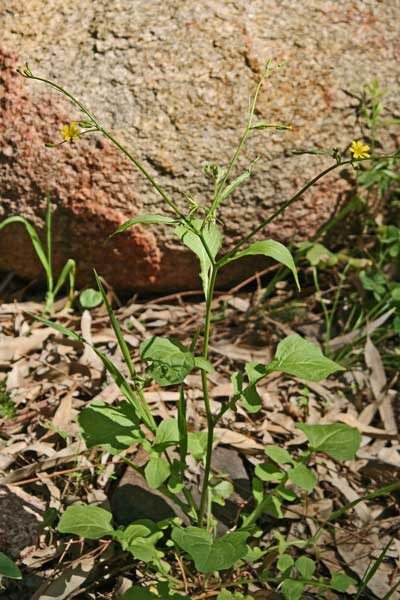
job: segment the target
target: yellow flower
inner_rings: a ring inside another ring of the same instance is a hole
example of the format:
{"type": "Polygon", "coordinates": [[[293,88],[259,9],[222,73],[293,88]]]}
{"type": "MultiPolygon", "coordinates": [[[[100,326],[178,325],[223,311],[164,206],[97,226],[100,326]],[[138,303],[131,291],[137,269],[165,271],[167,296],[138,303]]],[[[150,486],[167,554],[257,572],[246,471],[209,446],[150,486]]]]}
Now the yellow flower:
{"type": "Polygon", "coordinates": [[[355,141],[353,140],[350,148],[350,152],[353,153],[353,158],[356,159],[370,158],[370,154],[367,152],[371,149],[370,148],[369,146],[365,144],[360,140],[355,141]]]}
{"type": "Polygon", "coordinates": [[[77,122],[71,122],[70,125],[64,125],[61,131],[61,134],[67,142],[72,142],[77,139],[78,139],[79,136],[81,131],[79,127],[77,122]]]}

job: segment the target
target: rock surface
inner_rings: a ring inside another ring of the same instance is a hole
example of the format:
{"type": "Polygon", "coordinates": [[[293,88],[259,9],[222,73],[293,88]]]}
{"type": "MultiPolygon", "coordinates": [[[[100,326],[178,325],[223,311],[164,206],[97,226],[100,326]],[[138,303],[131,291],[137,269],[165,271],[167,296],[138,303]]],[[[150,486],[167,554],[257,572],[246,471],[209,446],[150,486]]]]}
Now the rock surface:
{"type": "MultiPolygon", "coordinates": [[[[77,259],[80,284],[90,279],[93,266],[119,290],[161,291],[199,287],[196,261],[177,245],[172,229],[137,228],[106,242],[107,235],[126,219],[137,214],[163,211],[162,201],[142,177],[108,142],[97,135],[51,150],[44,147],[44,142],[58,142],[62,125],[81,116],[65,99],[37,82],[27,81],[15,73],[15,66],[28,60],[34,73],[56,81],[76,94],[118,138],[133,151],[182,209],[185,204],[184,191],[203,202],[210,196],[211,187],[201,171],[205,161],[226,164],[245,124],[247,107],[266,57],[287,61],[287,65],[272,76],[260,98],[257,117],[270,122],[293,123],[294,132],[271,131],[257,132],[249,142],[237,170],[241,172],[256,155],[260,156],[251,181],[229,198],[221,213],[229,246],[270,212],[273,206],[286,199],[327,164],[324,158],[289,156],[287,150],[313,146],[346,149],[352,139],[360,136],[352,101],[344,91],[357,92],[375,77],[383,87],[395,90],[398,80],[400,6],[395,2],[332,0],[285,0],[189,1],[97,0],[51,0],[10,0],[0,6],[1,47],[0,62],[0,218],[21,213],[43,229],[44,194],[50,190],[54,205],[55,265],[58,270],[69,256],[77,259]]],[[[283,240],[310,237],[331,214],[340,195],[346,191],[346,182],[335,173],[305,196],[264,234],[283,240]]],[[[31,278],[40,276],[40,266],[20,225],[0,232],[0,268],[31,278]]],[[[253,260],[225,273],[220,283],[238,280],[257,264],[253,260]]],[[[399,110],[393,94],[388,100],[394,112],[399,110]]]]}

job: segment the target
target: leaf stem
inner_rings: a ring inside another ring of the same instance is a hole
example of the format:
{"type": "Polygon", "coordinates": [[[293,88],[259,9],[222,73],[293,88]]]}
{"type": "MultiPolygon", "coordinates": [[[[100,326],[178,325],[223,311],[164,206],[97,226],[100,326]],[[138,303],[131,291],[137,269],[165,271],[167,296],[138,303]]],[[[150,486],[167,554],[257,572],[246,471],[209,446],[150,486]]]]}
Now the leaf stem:
{"type": "MultiPolygon", "coordinates": [[[[201,375],[203,396],[207,422],[207,445],[204,474],[198,517],[199,526],[202,527],[205,513],[209,480],[211,468],[212,449],[214,433],[214,421],[211,409],[208,387],[208,380],[206,371],[202,370],[201,375]]],[[[208,359],[209,344],[211,323],[211,309],[216,279],[218,270],[213,264],[212,268],[206,301],[206,309],[202,356],[206,359],[208,359]]]]}

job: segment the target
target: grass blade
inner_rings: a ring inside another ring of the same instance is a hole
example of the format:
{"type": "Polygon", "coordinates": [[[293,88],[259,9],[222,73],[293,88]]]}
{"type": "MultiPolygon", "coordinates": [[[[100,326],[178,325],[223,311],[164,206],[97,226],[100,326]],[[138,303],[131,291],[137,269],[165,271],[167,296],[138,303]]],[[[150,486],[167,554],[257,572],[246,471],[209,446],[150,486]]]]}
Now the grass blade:
{"type": "Polygon", "coordinates": [[[366,572],[363,577],[362,581],[354,600],[359,600],[362,598],[361,594],[363,593],[369,582],[375,574],[383,561],[388,550],[393,541],[393,538],[391,538],[387,545],[383,549],[379,556],[374,563],[371,568],[368,567],[366,572]]]}
{"type": "Polygon", "coordinates": [[[400,585],[400,578],[397,582],[389,591],[383,598],[382,600],[389,600],[400,585]]]}
{"type": "Polygon", "coordinates": [[[30,317],[52,328],[70,338],[78,341],[91,347],[104,364],[104,366],[128,401],[132,404],[138,417],[152,432],[156,432],[156,426],[153,417],[149,418],[143,406],[134,393],[129,383],[121,372],[108,357],[91,344],[80,335],[65,327],[49,320],[43,317],[40,317],[31,313],[27,312],[30,317]]]}
{"type": "Polygon", "coordinates": [[[46,272],[47,278],[49,275],[50,269],[46,255],[41,243],[38,235],[36,231],[32,225],[28,221],[22,217],[18,216],[14,216],[6,219],[0,224],[0,230],[4,228],[8,225],[14,223],[22,223],[30,237],[34,248],[38,257],[44,268],[46,272]]]}
{"type": "Polygon", "coordinates": [[[64,284],[68,276],[69,278],[70,291],[69,294],[69,301],[71,301],[71,296],[73,296],[75,284],[75,280],[76,264],[73,259],[69,259],[66,263],[57,281],[56,285],[54,289],[54,296],[56,296],[59,291],[64,284]]]}

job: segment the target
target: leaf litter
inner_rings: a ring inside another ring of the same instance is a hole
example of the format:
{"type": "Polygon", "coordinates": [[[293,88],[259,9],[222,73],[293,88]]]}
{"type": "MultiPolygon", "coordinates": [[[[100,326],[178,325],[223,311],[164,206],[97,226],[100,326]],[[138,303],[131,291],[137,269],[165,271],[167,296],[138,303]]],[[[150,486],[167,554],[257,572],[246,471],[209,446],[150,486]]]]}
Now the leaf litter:
{"type": "MultiPolygon", "coordinates": [[[[79,598],[83,600],[111,598],[140,577],[141,567],[120,560],[107,539],[94,543],[72,540],[66,542],[52,526],[64,507],[78,501],[113,509],[115,520],[124,524],[130,491],[136,487],[155,514],[172,510],[156,492],[116,456],[85,447],[76,420],[79,411],[94,399],[112,404],[121,396],[118,388],[105,372],[94,350],[30,320],[26,312],[40,313],[43,305],[29,301],[0,305],[0,378],[4,383],[1,394],[14,408],[13,415],[0,415],[0,550],[15,558],[26,575],[22,583],[14,580],[0,596],[2,600],[15,600],[29,596],[36,600],[79,598]]],[[[284,520],[267,519],[265,543],[272,543],[274,530],[292,542],[320,532],[319,550],[321,574],[326,568],[362,578],[383,547],[389,548],[377,572],[366,585],[364,598],[380,599],[393,587],[400,574],[400,517],[395,495],[368,497],[369,493],[400,480],[400,449],[395,405],[396,391],[386,376],[379,350],[368,336],[364,350],[366,369],[363,373],[357,368],[318,384],[272,373],[256,387],[262,400],[262,410],[254,416],[239,406],[237,411],[227,410],[216,431],[220,447],[217,472],[225,472],[234,484],[236,506],[244,506],[249,498],[249,471],[262,461],[265,444],[300,449],[306,435],[294,427],[298,423],[346,423],[358,429],[362,436],[362,447],[354,460],[340,463],[322,455],[312,460],[319,481],[311,497],[305,496],[304,501],[287,507],[284,520]],[[354,502],[354,507],[327,527],[331,514],[354,502]]],[[[257,310],[258,293],[222,294],[214,300],[215,327],[210,346],[212,362],[219,370],[210,376],[212,410],[217,414],[221,402],[233,396],[230,373],[250,361],[269,362],[282,333],[305,332],[300,325],[279,324],[257,310]]],[[[131,301],[115,311],[133,356],[141,342],[150,336],[172,336],[188,347],[205,311],[205,304],[188,301],[185,294],[144,302],[131,301]]],[[[129,375],[103,307],[77,314],[61,311],[62,302],[56,304],[57,321],[84,336],[117,364],[124,374],[129,375]]],[[[179,392],[176,387],[162,388],[152,384],[146,396],[154,415],[164,419],[176,416],[179,392]]],[[[187,413],[190,431],[206,430],[199,374],[190,374],[187,413]]],[[[201,474],[194,460],[189,474],[196,488],[201,474]]],[[[257,598],[280,598],[255,587],[250,592],[257,598]]],[[[316,322],[307,325],[307,334],[318,338],[316,322]]],[[[127,451],[131,459],[144,462],[133,447],[127,451]]],[[[330,345],[340,347],[348,341],[338,337],[330,345]]],[[[221,506],[221,523],[232,518],[221,506]]],[[[343,598],[330,590],[329,598],[343,598]]],[[[139,374],[143,366],[136,364],[139,374]]],[[[391,598],[400,598],[398,591],[391,598]]]]}

